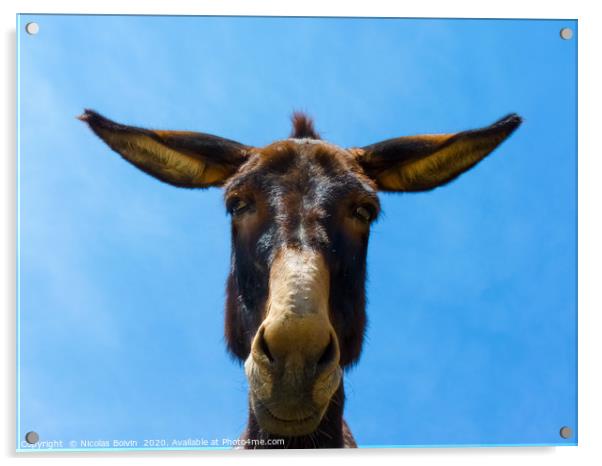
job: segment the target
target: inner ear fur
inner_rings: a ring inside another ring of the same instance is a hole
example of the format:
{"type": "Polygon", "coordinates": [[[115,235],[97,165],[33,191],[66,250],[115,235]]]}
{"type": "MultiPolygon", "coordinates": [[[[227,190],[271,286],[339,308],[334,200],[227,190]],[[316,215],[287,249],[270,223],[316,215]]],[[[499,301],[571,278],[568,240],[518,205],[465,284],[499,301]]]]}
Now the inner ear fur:
{"type": "Polygon", "coordinates": [[[231,140],[208,134],[185,131],[153,130],[119,124],[92,110],[87,110],[78,118],[88,124],[94,133],[98,136],[112,149],[139,169],[162,181],[178,187],[199,188],[222,185],[230,176],[234,174],[246,159],[250,147],[231,140]]]}
{"type": "Polygon", "coordinates": [[[522,118],[516,114],[510,114],[489,126],[478,129],[449,134],[420,135],[395,138],[360,148],[350,149],[366,173],[374,180],[381,191],[398,191],[402,192],[427,191],[447,183],[472,167],[488,155],[522,124],[522,118]]]}

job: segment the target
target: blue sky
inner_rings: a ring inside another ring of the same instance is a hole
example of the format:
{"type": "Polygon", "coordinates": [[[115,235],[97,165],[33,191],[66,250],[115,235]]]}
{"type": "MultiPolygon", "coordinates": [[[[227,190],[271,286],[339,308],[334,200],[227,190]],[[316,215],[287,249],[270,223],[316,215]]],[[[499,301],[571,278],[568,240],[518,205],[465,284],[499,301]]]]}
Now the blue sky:
{"type": "Polygon", "coordinates": [[[229,261],[229,223],[219,190],[180,190],[158,182],[125,163],[74,117],[88,106],[120,122],[155,128],[205,131],[259,147],[289,134],[289,114],[298,108],[310,112],[324,137],[341,146],[359,146],[406,134],[449,132],[483,126],[512,111],[524,116],[525,124],[489,158],[448,186],[423,194],[382,194],[383,216],[373,229],[369,251],[368,332],[360,364],[346,375],[346,417],[360,445],[525,444],[572,444],[557,435],[561,425],[576,428],[576,40],[560,40],[560,27],[577,26],[575,21],[150,17],[23,16],[19,20],[20,279],[19,439],[32,429],[44,440],[72,440],[236,438],[246,425],[246,380],[242,369],[227,356],[223,339],[223,300],[229,261]],[[33,19],[41,24],[38,36],[27,36],[22,26],[33,19]]]}

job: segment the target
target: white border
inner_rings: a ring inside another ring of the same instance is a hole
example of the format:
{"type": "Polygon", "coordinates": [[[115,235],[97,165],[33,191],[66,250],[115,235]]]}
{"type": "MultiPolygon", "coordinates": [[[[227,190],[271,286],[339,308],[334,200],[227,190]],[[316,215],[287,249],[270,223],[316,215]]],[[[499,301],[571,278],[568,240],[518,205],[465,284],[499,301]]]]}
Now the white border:
{"type": "Polygon", "coordinates": [[[137,4],[114,0],[82,1],[55,0],[51,2],[4,0],[0,3],[3,41],[1,69],[3,110],[0,114],[3,148],[0,169],[1,176],[0,231],[0,295],[3,304],[1,376],[2,398],[0,436],[5,464],[26,464],[44,462],[59,464],[96,464],[121,458],[130,462],[157,464],[239,463],[243,459],[251,464],[277,463],[285,460],[287,465],[340,461],[358,465],[373,460],[389,464],[428,464],[495,465],[526,461],[532,464],[561,465],[602,464],[602,456],[600,395],[602,391],[599,357],[602,304],[598,290],[601,286],[596,266],[602,261],[600,241],[602,234],[600,215],[602,156],[598,141],[601,101],[599,84],[602,80],[599,48],[602,43],[602,25],[594,1],[565,1],[527,2],[523,0],[506,0],[502,2],[463,0],[446,1],[394,2],[383,0],[353,0],[339,1],[309,0],[299,1],[233,0],[223,1],[146,0],[137,4]],[[362,16],[528,18],[577,18],[579,22],[579,447],[545,447],[406,449],[344,451],[270,452],[218,451],[69,453],[43,453],[28,455],[14,453],[15,437],[15,343],[16,183],[15,110],[16,106],[15,53],[15,26],[17,13],[40,13],[203,14],[313,16],[362,16]]]}

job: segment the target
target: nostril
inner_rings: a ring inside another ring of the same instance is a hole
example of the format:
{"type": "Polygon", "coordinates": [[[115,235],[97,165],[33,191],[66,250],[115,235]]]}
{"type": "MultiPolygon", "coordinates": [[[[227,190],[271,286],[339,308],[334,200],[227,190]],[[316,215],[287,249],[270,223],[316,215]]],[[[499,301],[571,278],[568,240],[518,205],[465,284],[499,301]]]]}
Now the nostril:
{"type": "Polygon", "coordinates": [[[258,345],[259,343],[259,348],[261,351],[266,357],[271,364],[274,360],[273,356],[270,351],[266,339],[265,341],[264,331],[261,331],[259,338],[258,345]]]}
{"type": "Polygon", "coordinates": [[[335,342],[332,334],[330,334],[329,342],[324,351],[320,357],[317,363],[319,368],[329,364],[335,358],[336,354],[335,342]]]}

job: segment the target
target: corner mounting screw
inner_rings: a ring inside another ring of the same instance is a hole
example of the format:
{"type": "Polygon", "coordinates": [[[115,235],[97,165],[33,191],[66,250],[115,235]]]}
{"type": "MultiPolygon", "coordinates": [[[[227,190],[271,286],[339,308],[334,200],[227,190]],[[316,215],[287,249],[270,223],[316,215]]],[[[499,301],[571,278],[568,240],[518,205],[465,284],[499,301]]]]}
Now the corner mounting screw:
{"type": "Polygon", "coordinates": [[[573,433],[571,428],[567,426],[562,426],[559,432],[560,436],[564,439],[568,439],[572,437],[573,433]]]}
{"type": "Polygon", "coordinates": [[[29,444],[36,444],[39,440],[39,435],[38,433],[34,431],[30,431],[25,434],[25,441],[29,444]]]}

